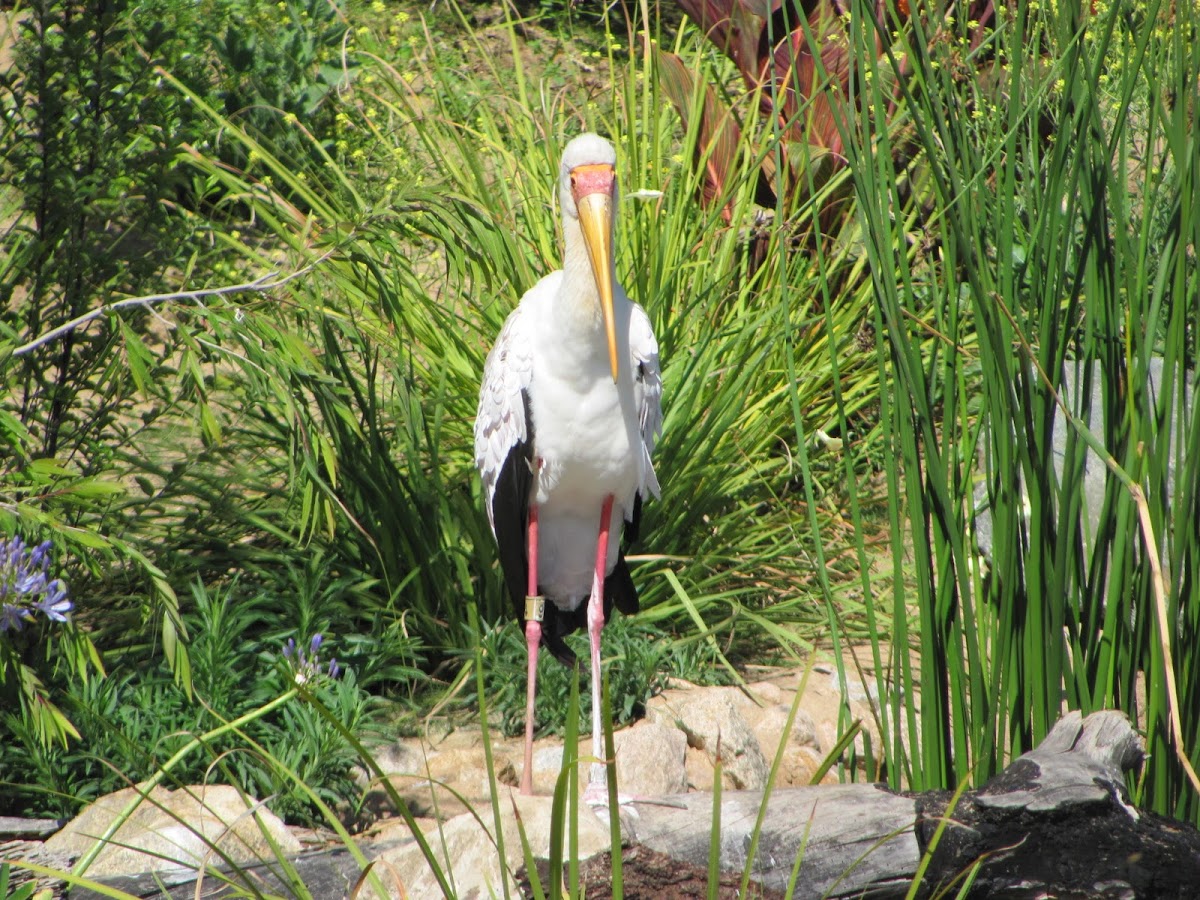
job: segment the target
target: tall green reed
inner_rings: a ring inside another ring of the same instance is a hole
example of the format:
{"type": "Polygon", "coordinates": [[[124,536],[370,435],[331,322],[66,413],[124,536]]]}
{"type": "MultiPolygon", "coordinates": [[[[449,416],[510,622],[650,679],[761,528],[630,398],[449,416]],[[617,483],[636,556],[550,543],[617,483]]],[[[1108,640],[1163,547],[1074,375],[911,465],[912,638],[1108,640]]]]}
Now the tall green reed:
{"type": "Polygon", "coordinates": [[[893,550],[890,611],[896,624],[895,655],[878,679],[890,716],[885,738],[892,783],[946,787],[968,774],[978,781],[1042,738],[1064,708],[1118,707],[1145,724],[1152,755],[1138,797],[1158,810],[1196,820],[1200,801],[1174,754],[1195,747],[1195,616],[1197,415],[1184,401],[1196,370],[1197,282],[1195,272],[1197,142],[1189,123],[1200,65],[1188,18],[1180,6],[1153,2],[1130,12],[1120,5],[1058,4],[1007,9],[985,42],[972,46],[965,23],[915,17],[882,58],[876,58],[876,25],[865,6],[855,5],[849,31],[857,65],[844,127],[878,308],[877,322],[881,375],[889,386],[882,399],[893,550]],[[1160,636],[1147,539],[1151,531],[1162,549],[1167,580],[1166,635],[1160,636]],[[1184,729],[1182,747],[1171,737],[1167,679],[1177,681],[1184,729]],[[1103,499],[1088,498],[1080,487],[1088,458],[1093,471],[1104,471],[1103,499]],[[991,513],[990,554],[976,545],[979,509],[991,513]],[[893,166],[901,140],[920,153],[906,168],[893,166]],[[1147,527],[1141,527],[1131,482],[1147,498],[1147,527]],[[1173,672],[1165,664],[1163,643],[1174,652],[1173,672]],[[1150,381],[1161,359],[1160,383],[1150,381]]]}

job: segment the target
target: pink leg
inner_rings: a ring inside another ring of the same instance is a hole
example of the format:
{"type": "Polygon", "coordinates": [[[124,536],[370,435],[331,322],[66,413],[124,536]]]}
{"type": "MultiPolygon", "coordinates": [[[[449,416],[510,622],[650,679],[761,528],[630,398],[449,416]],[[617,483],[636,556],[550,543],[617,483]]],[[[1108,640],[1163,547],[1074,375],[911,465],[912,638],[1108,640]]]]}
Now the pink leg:
{"type": "MultiPolygon", "coordinates": [[[[525,795],[533,795],[533,745],[538,652],[542,630],[540,618],[529,617],[529,600],[527,599],[525,628],[527,647],[527,697],[525,723],[524,765],[519,791],[525,795]]],[[[535,598],[538,594],[538,556],[537,552],[538,538],[538,506],[531,504],[529,510],[529,518],[527,538],[527,556],[529,567],[527,598],[535,598]]]]}
{"type": "MultiPolygon", "coordinates": [[[[597,544],[594,578],[587,613],[588,630],[590,642],[592,697],[592,720],[593,756],[598,760],[605,759],[601,717],[601,634],[605,623],[604,612],[603,591],[607,565],[609,536],[613,503],[613,496],[608,494],[603,504],[597,544]]],[[[589,780],[589,786],[603,786],[606,782],[604,765],[599,762],[593,764],[589,780]]]]}

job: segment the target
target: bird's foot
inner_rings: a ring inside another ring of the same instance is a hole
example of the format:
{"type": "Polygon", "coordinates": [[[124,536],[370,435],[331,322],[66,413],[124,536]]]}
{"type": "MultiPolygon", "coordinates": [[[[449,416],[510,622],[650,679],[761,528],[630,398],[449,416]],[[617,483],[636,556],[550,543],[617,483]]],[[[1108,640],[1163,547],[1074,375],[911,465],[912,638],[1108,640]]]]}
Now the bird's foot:
{"type": "MultiPolygon", "coordinates": [[[[661,805],[687,809],[686,804],[678,800],[626,794],[618,792],[616,796],[618,809],[622,816],[628,815],[636,819],[638,816],[635,804],[661,805]]],[[[595,811],[608,810],[610,802],[607,780],[602,771],[599,776],[593,775],[583,792],[583,801],[595,811]]]]}
{"type": "MultiPolygon", "coordinates": [[[[682,809],[688,809],[687,803],[679,799],[662,797],[630,795],[618,792],[617,797],[618,806],[623,810],[637,815],[633,805],[651,805],[682,809]]],[[[583,801],[595,810],[601,808],[607,809],[609,805],[609,796],[607,786],[604,782],[597,783],[591,782],[585,788],[583,794],[583,801]]]]}
{"type": "MultiPolygon", "coordinates": [[[[600,807],[608,807],[610,799],[607,783],[603,780],[590,780],[583,792],[583,802],[594,809],[600,807]]],[[[635,798],[617,793],[618,806],[625,806],[635,801],[635,798]]]]}
{"type": "MultiPolygon", "coordinates": [[[[583,792],[583,801],[595,811],[609,808],[609,797],[606,768],[601,764],[594,764],[590,773],[588,783],[583,792]]],[[[631,795],[617,792],[617,804],[621,813],[637,818],[637,811],[633,804],[658,805],[684,809],[688,808],[686,803],[679,799],[659,797],[631,795]]]]}

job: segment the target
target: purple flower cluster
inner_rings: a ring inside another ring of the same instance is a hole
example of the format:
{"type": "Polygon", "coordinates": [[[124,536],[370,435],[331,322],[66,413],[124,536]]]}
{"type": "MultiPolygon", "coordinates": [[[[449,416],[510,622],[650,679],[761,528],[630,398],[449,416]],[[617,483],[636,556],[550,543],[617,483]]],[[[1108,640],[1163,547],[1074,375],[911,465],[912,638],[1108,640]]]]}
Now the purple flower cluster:
{"type": "Polygon", "coordinates": [[[302,685],[313,681],[323,674],[327,674],[331,678],[337,678],[341,670],[335,658],[331,658],[323,672],[319,652],[324,637],[319,633],[312,636],[308,651],[297,649],[295,638],[289,638],[282,651],[283,656],[293,666],[295,682],[302,685]]]}
{"type": "Polygon", "coordinates": [[[0,543],[0,633],[21,631],[26,623],[34,621],[36,613],[40,613],[53,622],[65,622],[74,605],[67,596],[67,588],[60,579],[51,579],[49,574],[51,541],[46,541],[29,550],[21,538],[15,537],[0,543]]]}

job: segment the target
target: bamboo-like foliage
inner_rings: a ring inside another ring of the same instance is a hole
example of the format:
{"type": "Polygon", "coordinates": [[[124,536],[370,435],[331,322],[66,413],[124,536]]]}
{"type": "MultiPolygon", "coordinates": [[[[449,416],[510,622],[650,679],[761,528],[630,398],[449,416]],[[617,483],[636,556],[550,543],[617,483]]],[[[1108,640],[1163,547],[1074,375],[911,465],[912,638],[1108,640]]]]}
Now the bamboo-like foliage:
{"type": "Polygon", "coordinates": [[[880,677],[888,773],[894,784],[949,787],[966,774],[980,780],[1040,740],[1065,708],[1121,707],[1146,728],[1151,755],[1138,797],[1159,810],[1197,819],[1200,797],[1176,755],[1194,754],[1197,734],[1196,586],[1200,419],[1189,399],[1195,388],[1200,291],[1194,251],[1200,227],[1194,206],[1200,157],[1193,121],[1200,62],[1193,10],[1186,4],[1059,4],[1002,7],[991,36],[974,46],[966,37],[971,23],[916,16],[880,62],[875,55],[875,20],[861,3],[851,7],[855,71],[844,126],[877,301],[881,375],[889,385],[883,404],[894,565],[890,600],[863,576],[864,591],[896,621],[895,655],[880,677]],[[897,172],[892,162],[901,140],[919,147],[919,161],[897,172]],[[1182,734],[1172,734],[1169,685],[1177,685],[1182,734]],[[990,516],[991,541],[979,541],[981,510],[990,516]],[[1156,553],[1161,553],[1164,595],[1156,595],[1156,553]],[[890,83],[900,86],[900,114],[893,111],[890,83]]]}
{"type": "MultiPolygon", "coordinates": [[[[866,289],[822,312],[817,270],[808,258],[794,255],[784,268],[755,269],[747,253],[757,166],[750,148],[769,136],[747,129],[744,165],[727,183],[724,208],[735,212],[728,226],[716,210],[695,210],[693,195],[704,174],[691,163],[697,132],[679,133],[676,115],[660,96],[647,34],[639,18],[613,28],[607,66],[617,79],[601,103],[574,103],[575,93],[535,96],[512,20],[484,35],[463,21],[460,29],[474,65],[496,68],[480,73],[448,63],[430,34],[401,71],[363,44],[356,59],[359,84],[338,118],[367,151],[329,153],[326,167],[299,171],[214,110],[207,111],[227,139],[242,141],[258,168],[239,173],[197,153],[193,162],[304,262],[318,262],[316,276],[293,283],[291,320],[260,307],[227,334],[257,360],[253,345],[270,342],[285,364],[252,374],[276,413],[260,419],[265,441],[289,448],[305,531],[336,543],[348,564],[384,584],[391,613],[404,615],[434,649],[471,646],[465,604],[474,596],[485,622],[507,617],[472,461],[471,427],[485,353],[521,294],[560,262],[553,180],[564,140],[587,128],[611,135],[617,142],[624,199],[618,219],[618,275],[654,320],[665,362],[666,420],[657,458],[665,496],[646,510],[646,563],[637,575],[650,618],[686,621],[690,613],[724,630],[740,619],[769,628],[783,622],[807,627],[776,632],[787,649],[802,647],[823,616],[804,588],[812,563],[798,552],[790,496],[795,476],[787,445],[794,395],[816,428],[834,429],[832,357],[851,371],[842,402],[851,427],[864,427],[876,380],[870,354],[854,341],[869,312],[866,289]],[[799,286],[803,300],[787,306],[769,301],[782,277],[799,286]],[[797,333],[790,375],[779,334],[797,333]],[[318,347],[314,358],[281,351],[307,343],[318,347]],[[492,49],[498,35],[513,48],[499,60],[492,49]]],[[[843,248],[825,264],[835,278],[861,281],[862,264],[843,248]]],[[[675,50],[710,66],[701,42],[689,32],[675,50]]]]}

